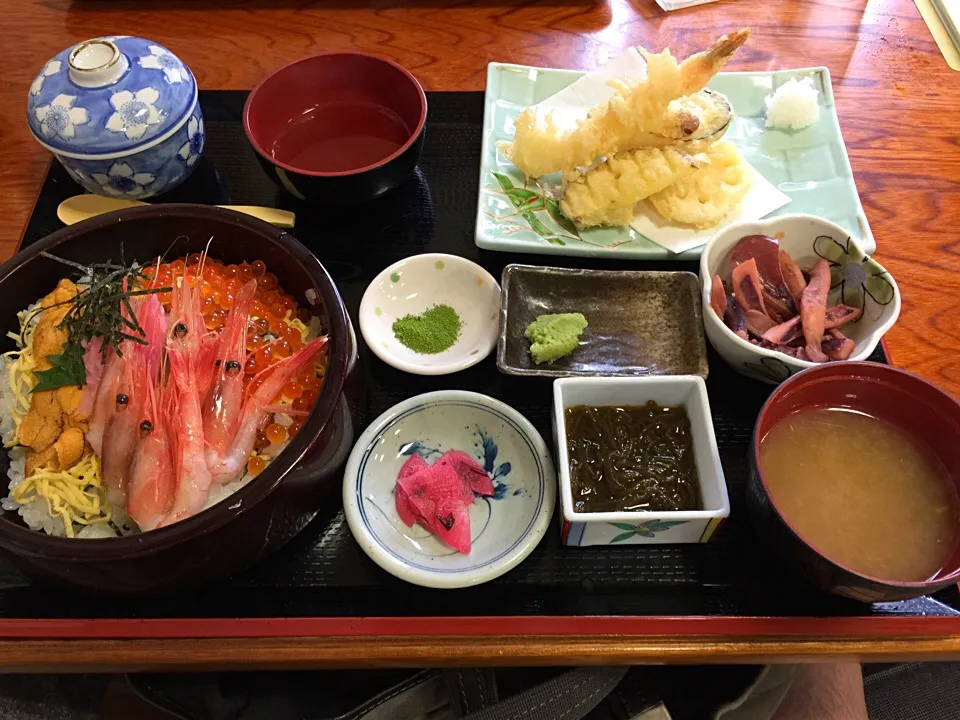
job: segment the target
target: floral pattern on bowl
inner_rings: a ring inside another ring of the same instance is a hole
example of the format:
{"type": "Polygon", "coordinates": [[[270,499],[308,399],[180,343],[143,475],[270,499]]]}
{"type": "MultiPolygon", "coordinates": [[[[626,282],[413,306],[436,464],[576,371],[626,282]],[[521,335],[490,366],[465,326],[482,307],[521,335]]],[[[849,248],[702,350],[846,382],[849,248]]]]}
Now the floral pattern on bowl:
{"type": "Polygon", "coordinates": [[[660,519],[642,522],[634,525],[627,523],[608,523],[612,526],[619,530],[624,531],[612,538],[610,542],[612,544],[625,541],[637,536],[645,538],[655,538],[657,533],[666,531],[673,527],[685,524],[687,521],[680,521],[658,520],[660,519]]]}
{"type": "Polygon", "coordinates": [[[520,414],[500,401],[475,393],[453,390],[430,393],[409,399],[381,415],[359,439],[349,459],[344,478],[343,498],[347,523],[362,549],[382,568],[404,580],[429,587],[446,588],[471,586],[495,578],[515,566],[533,550],[549,527],[555,503],[556,479],[550,454],[541,436],[520,414]],[[469,554],[458,553],[418,525],[406,527],[395,510],[395,485],[401,466],[415,452],[430,462],[452,448],[471,454],[490,476],[496,493],[491,497],[477,497],[470,507],[472,549],[469,554]]]}
{"type": "Polygon", "coordinates": [[[858,321],[843,326],[842,332],[857,343],[850,361],[865,360],[874,352],[882,337],[895,323],[899,315],[901,302],[899,290],[893,277],[838,225],[814,215],[793,214],[759,221],[734,224],[717,233],[704,248],[700,261],[701,298],[705,331],[712,346],[735,371],[754,379],[776,385],[802,370],[818,364],[760,347],[738,337],[717,317],[710,304],[710,289],[712,276],[717,273],[726,281],[730,280],[729,256],[732,249],[743,236],[761,234],[779,238],[780,245],[803,270],[808,270],[822,257],[831,265],[831,288],[828,295],[828,307],[843,303],[864,309],[858,321]]]}
{"type": "Polygon", "coordinates": [[[895,297],[895,289],[889,278],[889,273],[853,242],[849,236],[842,241],[828,235],[820,235],[815,239],[813,248],[817,256],[828,261],[831,269],[831,291],[838,292],[843,304],[863,309],[866,316],[882,313],[882,308],[893,302],[895,297]]]}
{"type": "Polygon", "coordinates": [[[44,65],[30,86],[26,119],[35,138],[54,154],[78,183],[91,193],[142,199],[165,192],[182,183],[192,172],[203,148],[205,138],[195,79],[189,69],[169,50],[142,38],[120,36],[90,40],[63,51],[44,65]],[[92,48],[96,59],[85,65],[82,54],[92,48]]]}
{"type": "Polygon", "coordinates": [[[196,114],[165,141],[145,151],[115,159],[79,159],[56,156],[74,180],[90,193],[139,200],[148,198],[172,189],[189,177],[202,153],[205,141],[202,118],[198,105],[196,114]]]}

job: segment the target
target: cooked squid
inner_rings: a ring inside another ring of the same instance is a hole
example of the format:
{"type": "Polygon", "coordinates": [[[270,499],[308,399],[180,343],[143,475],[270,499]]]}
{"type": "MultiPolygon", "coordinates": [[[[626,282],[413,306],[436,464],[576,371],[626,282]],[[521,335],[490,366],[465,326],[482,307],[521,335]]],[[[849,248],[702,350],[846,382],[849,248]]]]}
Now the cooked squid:
{"type": "Polygon", "coordinates": [[[710,304],[712,309],[728,328],[742,339],[763,348],[779,352],[803,361],[822,362],[848,359],[856,348],[854,340],[845,336],[838,328],[859,318],[863,309],[840,304],[827,308],[831,276],[828,262],[821,257],[808,272],[809,283],[800,268],[786,252],[780,249],[777,238],[760,235],[742,237],[729,254],[731,293],[721,277],[715,274],[711,279],[710,304]],[[779,298],[791,294],[799,289],[799,302],[781,302],[779,298]],[[786,313],[787,318],[772,310],[775,305],[786,313]]]}

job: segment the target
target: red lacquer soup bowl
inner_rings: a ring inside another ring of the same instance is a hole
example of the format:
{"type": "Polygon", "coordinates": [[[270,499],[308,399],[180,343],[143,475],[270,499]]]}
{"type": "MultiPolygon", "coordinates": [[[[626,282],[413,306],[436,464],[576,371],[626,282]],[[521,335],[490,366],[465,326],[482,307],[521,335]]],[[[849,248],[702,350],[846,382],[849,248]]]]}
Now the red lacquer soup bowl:
{"type": "Polygon", "coordinates": [[[262,80],[250,93],[243,112],[244,130],[263,168],[280,187],[299,199],[331,205],[354,205],[373,199],[402,184],[413,173],[422,148],[427,111],[426,95],[414,75],[391,60],[358,52],[332,52],[306,57],[282,68],[262,80]]]}
{"type": "Polygon", "coordinates": [[[820,553],[814,545],[796,531],[772,499],[759,466],[760,442],[773,427],[797,411],[818,407],[856,410],[893,424],[935,455],[942,463],[953,482],[960,487],[960,404],[949,395],[923,379],[887,365],[865,362],[829,363],[801,372],[778,387],[763,406],[755,426],[750,452],[750,478],[748,486],[748,502],[753,520],[765,544],[770,545],[786,564],[825,591],[866,602],[893,601],[923,596],[960,581],[960,546],[955,550],[943,569],[933,578],[919,582],[900,582],[864,575],[842,565],[820,553]]]}
{"type": "MultiPolygon", "coordinates": [[[[0,549],[31,577],[98,593],[148,593],[173,591],[189,585],[209,584],[260,561],[300,532],[324,507],[338,507],[343,466],[354,441],[364,403],[357,364],[355,342],[346,310],[332,279],[317,259],[290,234],[244,214],[198,205],[165,204],[110,213],[59,230],[0,265],[0,299],[5,310],[0,327],[4,333],[19,330],[16,313],[48,293],[71,269],[40,253],[45,252],[79,263],[117,261],[122,244],[125,259],[147,262],[161,254],[171,259],[209,248],[210,255],[226,264],[263,260],[283,288],[320,319],[329,339],[326,376],[315,406],[287,447],[257,476],[231,496],[192,517],[172,525],[133,536],[99,539],[74,539],[50,536],[28,528],[15,511],[0,511],[0,549]]],[[[7,459],[4,452],[1,463],[5,495],[7,459]]],[[[4,339],[2,351],[13,349],[13,341],[4,339]]]]}

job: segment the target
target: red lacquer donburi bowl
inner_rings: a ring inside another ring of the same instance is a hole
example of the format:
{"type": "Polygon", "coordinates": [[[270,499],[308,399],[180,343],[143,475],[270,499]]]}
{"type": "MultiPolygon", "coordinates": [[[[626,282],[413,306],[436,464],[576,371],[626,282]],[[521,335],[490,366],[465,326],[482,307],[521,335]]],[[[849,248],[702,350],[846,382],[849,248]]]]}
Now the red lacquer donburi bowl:
{"type": "Polygon", "coordinates": [[[784,383],[769,397],[758,417],[751,445],[748,501],[753,519],[765,544],[770,544],[788,565],[826,591],[865,602],[894,601],[925,595],[960,581],[960,547],[956,548],[943,570],[931,579],[919,582],[899,582],[863,575],[828,558],[791,526],[789,518],[783,514],[772,499],[759,466],[760,441],[773,427],[798,410],[817,407],[850,408],[896,425],[939,458],[960,491],[960,404],[951,396],[923,379],[887,365],[865,362],[847,362],[822,365],[799,373],[784,383]]]}
{"type": "MultiPolygon", "coordinates": [[[[324,508],[338,507],[342,471],[365,405],[355,360],[356,347],[345,306],[330,276],[320,262],[289,233],[238,212],[196,205],[163,204],[108,213],[59,230],[0,265],[0,298],[5,309],[4,331],[17,329],[16,310],[36,301],[68,273],[60,262],[40,254],[45,251],[74,262],[89,264],[124,258],[147,263],[161,254],[171,258],[205,250],[226,264],[263,259],[285,289],[318,317],[330,338],[325,382],[315,406],[292,441],[261,474],[226,499],[188,519],[160,529],[132,536],[103,539],[68,539],[28,529],[16,512],[0,510],[0,550],[32,578],[100,594],[133,594],[162,593],[212,583],[259,562],[296,535],[324,508]]],[[[4,336],[2,351],[13,349],[13,343],[4,336]]],[[[1,459],[0,468],[6,485],[6,458],[1,459]]]]}

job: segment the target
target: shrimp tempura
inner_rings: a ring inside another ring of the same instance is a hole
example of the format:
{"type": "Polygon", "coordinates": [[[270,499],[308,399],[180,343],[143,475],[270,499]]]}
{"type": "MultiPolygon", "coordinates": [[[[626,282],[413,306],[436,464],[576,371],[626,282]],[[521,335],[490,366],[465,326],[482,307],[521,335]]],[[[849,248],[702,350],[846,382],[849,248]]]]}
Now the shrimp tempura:
{"type": "Polygon", "coordinates": [[[563,132],[548,115],[545,126],[538,124],[534,108],[526,108],[515,120],[516,132],[513,142],[500,143],[500,149],[527,176],[538,177],[552,172],[590,165],[601,155],[609,156],[621,151],[658,144],[663,145],[690,138],[700,126],[701,117],[682,106],[670,107],[672,101],[699,92],[748,38],[751,31],[742,29],[718,39],[710,49],[693,55],[678,64],[668,49],[656,55],[639,48],[647,62],[647,77],[632,87],[616,81],[610,82],[616,92],[605,104],[591,110],[575,129],[563,132]]]}

